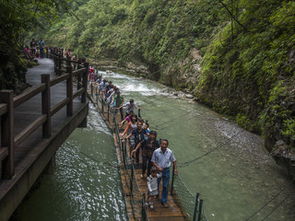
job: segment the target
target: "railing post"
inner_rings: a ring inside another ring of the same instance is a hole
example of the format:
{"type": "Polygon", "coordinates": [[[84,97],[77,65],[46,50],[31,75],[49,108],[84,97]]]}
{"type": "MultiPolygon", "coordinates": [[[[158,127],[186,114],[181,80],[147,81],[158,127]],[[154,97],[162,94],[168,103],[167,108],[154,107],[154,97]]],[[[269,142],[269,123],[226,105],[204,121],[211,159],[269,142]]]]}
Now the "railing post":
{"type": "Polygon", "coordinates": [[[9,179],[13,177],[15,168],[14,167],[14,133],[13,135],[14,129],[14,117],[13,113],[14,113],[13,95],[13,91],[11,90],[3,90],[1,91],[0,92],[0,102],[2,103],[6,103],[7,105],[7,113],[6,113],[2,116],[1,127],[1,144],[0,146],[9,148],[8,149],[8,155],[4,161],[3,159],[3,178],[5,179],[9,179]]]}
{"type": "Polygon", "coordinates": [[[175,168],[173,165],[172,174],[172,178],[171,185],[170,194],[173,195],[174,190],[174,186],[175,172],[175,168]]]}
{"type": "Polygon", "coordinates": [[[144,192],[142,195],[142,200],[141,204],[142,204],[141,216],[141,220],[143,221],[147,221],[147,217],[145,205],[145,202],[146,196],[144,192]]]}
{"type": "Polygon", "coordinates": [[[67,80],[67,98],[71,99],[67,105],[67,116],[72,116],[73,114],[73,78],[72,71],[71,58],[69,57],[67,57],[67,73],[69,74],[69,78],[67,80]]]}
{"type": "Polygon", "coordinates": [[[101,98],[102,111],[102,114],[104,114],[104,101],[102,97],[101,98]]]}
{"type": "Polygon", "coordinates": [[[81,87],[81,75],[79,72],[77,75],[77,92],[81,87]]]}
{"type": "Polygon", "coordinates": [[[56,76],[58,73],[58,59],[57,55],[58,57],[57,50],[55,47],[53,50],[52,57],[53,55],[54,65],[54,69],[56,76]]]}
{"type": "Polygon", "coordinates": [[[133,184],[134,174],[133,165],[133,161],[131,164],[131,169],[130,184],[130,191],[132,198],[133,196],[133,184]]]}
{"type": "Polygon", "coordinates": [[[196,220],[201,221],[202,217],[202,213],[203,201],[204,200],[200,199],[198,209],[198,219],[196,220]]]}
{"type": "Polygon", "coordinates": [[[94,91],[92,82],[90,82],[91,95],[93,98],[93,91],[94,91]]]}
{"type": "Polygon", "coordinates": [[[198,212],[199,204],[199,199],[200,195],[198,192],[196,195],[195,201],[195,205],[193,215],[193,221],[199,221],[197,220],[196,220],[198,212]]]}
{"type": "Polygon", "coordinates": [[[62,52],[63,54],[62,50],[59,50],[58,57],[58,75],[61,75],[61,71],[62,67],[61,68],[62,64],[62,52]]]}
{"type": "Polygon", "coordinates": [[[108,103],[108,111],[107,116],[109,122],[110,120],[109,121],[110,114],[110,105],[108,103]]]}
{"type": "Polygon", "coordinates": [[[49,138],[51,135],[51,121],[50,110],[51,106],[50,89],[50,75],[48,74],[42,74],[41,77],[41,82],[45,84],[46,86],[45,90],[42,93],[42,114],[48,115],[47,116],[47,120],[44,122],[43,127],[43,137],[45,138],[49,138]]]}
{"type": "Polygon", "coordinates": [[[84,63],[84,66],[86,69],[83,75],[82,82],[83,82],[82,84],[85,90],[84,91],[82,95],[81,103],[82,101],[82,103],[86,103],[87,86],[87,80],[89,68],[89,63],[84,63]]]}

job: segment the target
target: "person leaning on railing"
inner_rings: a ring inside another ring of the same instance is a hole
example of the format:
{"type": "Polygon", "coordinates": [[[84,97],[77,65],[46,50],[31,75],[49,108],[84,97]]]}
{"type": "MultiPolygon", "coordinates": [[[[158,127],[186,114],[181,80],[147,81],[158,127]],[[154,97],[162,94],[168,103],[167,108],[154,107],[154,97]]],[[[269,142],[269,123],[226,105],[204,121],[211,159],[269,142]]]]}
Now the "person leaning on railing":
{"type": "Polygon", "coordinates": [[[135,113],[135,109],[138,109],[138,107],[135,103],[133,99],[130,99],[130,101],[124,104],[123,107],[125,109],[126,115],[127,117],[130,113],[131,112],[135,113]]]}
{"type": "Polygon", "coordinates": [[[136,146],[136,150],[135,148],[131,153],[133,155],[137,152],[140,147],[142,150],[142,173],[141,177],[144,178],[146,174],[146,169],[147,171],[147,178],[150,174],[150,173],[152,166],[152,161],[151,163],[152,156],[154,151],[160,147],[159,143],[157,139],[157,132],[155,131],[151,131],[148,136],[148,137],[147,141],[146,138],[143,142],[136,146]]]}
{"type": "Polygon", "coordinates": [[[166,208],[170,206],[167,204],[168,194],[168,188],[170,176],[170,167],[172,162],[173,164],[173,169],[174,173],[178,173],[176,171],[176,159],[171,149],[168,148],[169,143],[167,139],[161,139],[160,142],[160,148],[156,149],[153,153],[151,161],[156,168],[162,173],[162,176],[158,181],[159,184],[162,178],[163,187],[162,191],[161,204],[166,208]]]}
{"type": "Polygon", "coordinates": [[[123,108],[124,100],[123,95],[122,97],[120,91],[117,87],[115,90],[115,96],[111,105],[115,110],[115,116],[120,110],[121,120],[125,119],[124,118],[123,113],[123,108]]]}

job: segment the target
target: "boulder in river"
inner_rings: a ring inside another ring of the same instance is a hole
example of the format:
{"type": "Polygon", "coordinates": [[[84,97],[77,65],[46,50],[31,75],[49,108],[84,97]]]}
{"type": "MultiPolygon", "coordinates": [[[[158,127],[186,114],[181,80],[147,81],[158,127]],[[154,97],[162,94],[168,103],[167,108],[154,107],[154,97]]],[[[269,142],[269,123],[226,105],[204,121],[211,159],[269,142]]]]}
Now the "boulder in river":
{"type": "Polygon", "coordinates": [[[186,94],[185,97],[189,99],[193,99],[194,97],[194,96],[190,94],[186,94]]]}

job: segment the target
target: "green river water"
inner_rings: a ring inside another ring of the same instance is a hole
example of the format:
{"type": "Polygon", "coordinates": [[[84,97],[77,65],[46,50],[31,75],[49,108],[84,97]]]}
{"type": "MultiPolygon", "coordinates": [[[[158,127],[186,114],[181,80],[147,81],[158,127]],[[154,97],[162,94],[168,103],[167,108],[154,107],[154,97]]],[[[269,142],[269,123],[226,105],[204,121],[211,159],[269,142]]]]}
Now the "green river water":
{"type": "MultiPolygon", "coordinates": [[[[286,177],[285,173],[275,163],[263,147],[263,142],[261,138],[242,129],[233,123],[201,105],[179,97],[172,95],[171,90],[160,84],[151,81],[113,73],[106,78],[112,80],[122,91],[126,99],[133,98],[141,106],[143,118],[149,120],[152,129],[158,130],[159,138],[167,138],[170,142],[170,147],[175,153],[179,167],[179,175],[183,183],[176,188],[186,208],[191,208],[189,204],[195,193],[199,192],[204,200],[204,209],[207,220],[224,221],[244,221],[249,220],[258,221],[262,220],[275,221],[295,221],[294,187],[286,177]]],[[[14,219],[22,221],[74,221],[127,220],[115,153],[111,134],[95,109],[91,106],[88,121],[88,127],[84,129],[76,129],[73,133],[57,152],[55,172],[51,175],[47,174],[43,175],[35,188],[23,202],[15,214],[14,219]]]]}

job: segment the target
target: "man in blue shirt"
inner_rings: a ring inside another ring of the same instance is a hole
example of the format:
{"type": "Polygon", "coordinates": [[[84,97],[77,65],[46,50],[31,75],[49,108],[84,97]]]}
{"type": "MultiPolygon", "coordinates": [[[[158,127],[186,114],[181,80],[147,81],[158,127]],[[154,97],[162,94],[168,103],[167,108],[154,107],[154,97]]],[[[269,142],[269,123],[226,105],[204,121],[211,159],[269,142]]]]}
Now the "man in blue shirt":
{"type": "Polygon", "coordinates": [[[169,143],[167,139],[162,139],[160,142],[160,148],[156,149],[153,153],[153,155],[151,161],[156,168],[161,172],[162,172],[162,180],[163,186],[162,191],[161,204],[165,207],[170,207],[167,203],[168,193],[168,188],[170,176],[170,167],[172,162],[173,164],[173,169],[176,174],[176,159],[171,149],[167,148],[169,143]]]}

